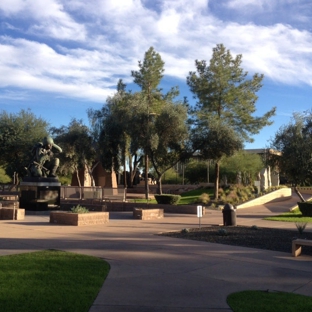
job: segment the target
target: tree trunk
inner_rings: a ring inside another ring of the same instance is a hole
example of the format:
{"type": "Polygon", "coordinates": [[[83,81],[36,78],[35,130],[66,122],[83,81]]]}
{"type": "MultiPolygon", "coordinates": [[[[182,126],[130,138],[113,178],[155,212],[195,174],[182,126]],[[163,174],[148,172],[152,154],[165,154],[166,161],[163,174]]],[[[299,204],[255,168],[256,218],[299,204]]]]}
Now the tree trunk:
{"type": "Polygon", "coordinates": [[[149,198],[149,192],[148,177],[148,169],[149,171],[148,162],[148,156],[146,152],[145,157],[145,199],[148,200],[149,198]]]}
{"type": "Polygon", "coordinates": [[[157,194],[161,195],[162,193],[162,182],[161,177],[162,176],[158,177],[156,183],[157,181],[157,194]]]}
{"type": "Polygon", "coordinates": [[[78,183],[78,186],[81,187],[81,182],[79,176],[79,170],[77,169],[76,171],[76,175],[78,183]]]}
{"type": "Polygon", "coordinates": [[[215,164],[215,174],[214,193],[215,200],[218,200],[219,194],[219,164],[218,160],[215,164]]]}

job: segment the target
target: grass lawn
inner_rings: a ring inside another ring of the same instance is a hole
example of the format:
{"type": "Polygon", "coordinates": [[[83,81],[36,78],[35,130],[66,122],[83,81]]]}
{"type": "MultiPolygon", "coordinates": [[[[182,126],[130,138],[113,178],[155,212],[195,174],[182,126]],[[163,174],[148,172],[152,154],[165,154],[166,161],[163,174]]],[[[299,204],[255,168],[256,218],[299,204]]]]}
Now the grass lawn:
{"type": "Polygon", "coordinates": [[[231,308],[234,312],[280,312],[278,311],[287,312],[291,312],[296,311],[305,312],[312,311],[312,297],[305,296],[291,293],[278,292],[256,291],[244,291],[242,292],[234,293],[228,296],[227,302],[231,308]]]}
{"type": "Polygon", "coordinates": [[[265,220],[277,221],[292,222],[303,222],[312,223],[312,217],[303,217],[299,209],[300,208],[297,208],[293,210],[293,211],[281,214],[281,215],[269,217],[265,218],[265,220]]]}
{"type": "Polygon", "coordinates": [[[90,308],[96,297],[108,273],[110,268],[108,263],[101,259],[94,257],[54,250],[47,250],[43,251],[14,255],[4,256],[0,257],[0,307],[1,312],[10,312],[14,311],[25,312],[73,311],[80,312],[87,312],[90,308]]]}
{"type": "Polygon", "coordinates": [[[214,193],[213,195],[214,190],[211,188],[200,188],[202,189],[198,189],[186,192],[182,194],[181,193],[181,198],[178,204],[183,205],[192,204],[196,203],[198,199],[203,193],[207,193],[210,197],[213,197],[214,193]]]}
{"type": "MultiPolygon", "coordinates": [[[[200,188],[202,189],[198,189],[186,192],[182,194],[181,193],[181,198],[179,202],[178,201],[178,205],[184,205],[193,204],[197,203],[199,197],[204,193],[210,194],[208,195],[211,197],[213,197],[213,189],[211,188],[200,188]]],[[[145,203],[147,202],[146,199],[134,199],[136,200],[131,200],[131,202],[141,203],[145,203]]],[[[157,201],[155,200],[150,200],[149,199],[148,204],[157,204],[157,201]]]]}

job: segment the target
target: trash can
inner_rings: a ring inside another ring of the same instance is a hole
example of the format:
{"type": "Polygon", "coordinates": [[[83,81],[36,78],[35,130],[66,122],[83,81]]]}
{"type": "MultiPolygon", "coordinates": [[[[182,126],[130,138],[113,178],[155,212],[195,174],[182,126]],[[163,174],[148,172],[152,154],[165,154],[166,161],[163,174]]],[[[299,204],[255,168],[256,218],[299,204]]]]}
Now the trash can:
{"type": "Polygon", "coordinates": [[[222,211],[223,215],[223,225],[226,226],[236,226],[236,211],[233,205],[226,203],[222,211]]]}

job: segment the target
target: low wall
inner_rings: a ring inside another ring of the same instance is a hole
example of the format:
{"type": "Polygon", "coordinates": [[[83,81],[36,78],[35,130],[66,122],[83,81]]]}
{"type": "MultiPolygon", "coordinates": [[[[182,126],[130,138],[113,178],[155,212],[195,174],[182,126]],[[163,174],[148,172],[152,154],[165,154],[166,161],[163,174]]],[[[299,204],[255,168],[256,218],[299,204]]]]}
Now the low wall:
{"type": "MultiPolygon", "coordinates": [[[[104,202],[100,201],[96,202],[96,201],[91,202],[85,201],[71,201],[61,200],[61,207],[60,205],[61,210],[69,211],[73,207],[79,204],[84,207],[85,207],[91,211],[130,211],[132,212],[134,208],[149,208],[147,209],[159,208],[164,209],[165,214],[166,213],[191,214],[197,215],[197,205],[174,205],[152,204],[151,205],[144,203],[138,203],[116,202],[104,202]]],[[[205,213],[205,209],[203,209],[203,216],[205,213]]]]}
{"type": "Polygon", "coordinates": [[[80,214],[67,212],[57,211],[53,212],[50,212],[50,223],[56,224],[69,225],[80,226],[93,225],[104,224],[109,222],[109,213],[107,212],[96,212],[84,213],[80,214]]]}
{"type": "Polygon", "coordinates": [[[292,196],[292,192],[291,188],[282,188],[278,190],[277,190],[261,196],[261,197],[251,200],[242,204],[236,206],[237,209],[245,208],[249,208],[254,206],[261,205],[265,204],[269,202],[275,202],[287,200],[291,198],[292,196]]]}
{"type": "Polygon", "coordinates": [[[150,209],[138,208],[134,208],[133,211],[133,215],[134,219],[147,220],[151,220],[160,219],[164,217],[164,210],[162,209],[150,209]]]}
{"type": "Polygon", "coordinates": [[[11,208],[2,207],[1,209],[0,207],[0,220],[13,220],[13,213],[15,212],[14,216],[14,220],[23,220],[25,217],[25,209],[23,209],[15,208],[17,209],[11,208]]]}

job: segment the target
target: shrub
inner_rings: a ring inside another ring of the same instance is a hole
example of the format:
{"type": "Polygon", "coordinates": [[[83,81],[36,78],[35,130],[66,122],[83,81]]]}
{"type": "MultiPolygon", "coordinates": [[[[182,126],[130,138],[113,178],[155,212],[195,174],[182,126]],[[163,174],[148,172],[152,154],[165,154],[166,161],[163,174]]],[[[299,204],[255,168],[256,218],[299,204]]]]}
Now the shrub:
{"type": "Polygon", "coordinates": [[[202,203],[206,204],[210,201],[210,197],[209,194],[205,193],[203,193],[199,198],[199,202],[202,203]]]}
{"type": "Polygon", "coordinates": [[[80,213],[78,214],[83,213],[88,213],[89,211],[87,208],[82,206],[78,204],[78,205],[71,208],[71,212],[74,213],[80,213]]]}
{"type": "Polygon", "coordinates": [[[181,197],[180,195],[167,194],[163,194],[161,195],[157,194],[156,196],[155,194],[155,198],[158,204],[165,204],[176,205],[179,201],[181,197]]]}
{"type": "Polygon", "coordinates": [[[306,202],[298,202],[298,206],[300,211],[302,214],[302,216],[311,217],[312,217],[312,201],[308,201],[306,202]]]}
{"type": "Polygon", "coordinates": [[[296,222],[295,224],[297,228],[300,235],[303,234],[304,231],[307,225],[307,222],[296,222]]]}

